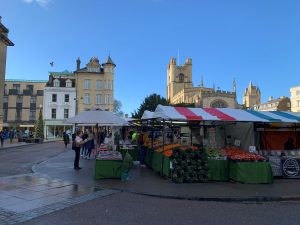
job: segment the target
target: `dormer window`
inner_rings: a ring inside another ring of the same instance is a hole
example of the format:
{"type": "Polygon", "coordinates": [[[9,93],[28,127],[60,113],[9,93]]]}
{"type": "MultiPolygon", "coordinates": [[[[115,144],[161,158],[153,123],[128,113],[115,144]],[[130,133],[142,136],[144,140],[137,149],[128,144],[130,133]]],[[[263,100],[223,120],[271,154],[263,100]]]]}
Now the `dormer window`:
{"type": "Polygon", "coordinates": [[[72,81],[68,79],[66,82],[66,87],[72,87],[72,81]]]}
{"type": "Polygon", "coordinates": [[[57,79],[55,79],[54,82],[54,87],[59,87],[60,85],[60,81],[57,79]]]}

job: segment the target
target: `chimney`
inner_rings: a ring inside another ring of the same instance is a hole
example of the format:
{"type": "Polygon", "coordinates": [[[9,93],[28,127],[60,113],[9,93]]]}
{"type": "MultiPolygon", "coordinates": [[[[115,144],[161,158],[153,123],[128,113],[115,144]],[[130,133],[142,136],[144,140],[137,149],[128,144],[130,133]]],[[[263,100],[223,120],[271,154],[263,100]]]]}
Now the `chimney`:
{"type": "Polygon", "coordinates": [[[76,62],[77,62],[77,71],[80,70],[80,66],[81,62],[79,56],[76,62]]]}

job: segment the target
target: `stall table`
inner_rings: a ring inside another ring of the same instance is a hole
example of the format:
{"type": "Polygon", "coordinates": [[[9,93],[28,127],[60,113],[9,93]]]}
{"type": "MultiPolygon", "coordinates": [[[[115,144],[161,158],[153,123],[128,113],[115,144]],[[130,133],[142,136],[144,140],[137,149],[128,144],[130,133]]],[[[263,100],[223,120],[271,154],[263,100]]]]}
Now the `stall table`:
{"type": "Polygon", "coordinates": [[[265,183],[272,183],[273,179],[272,171],[271,168],[270,163],[266,162],[240,162],[230,161],[229,164],[229,179],[239,182],[244,183],[254,184],[265,183]]]}
{"type": "Polygon", "coordinates": [[[139,161],[140,156],[140,152],[138,147],[137,146],[133,146],[123,147],[121,146],[119,151],[121,152],[123,159],[127,151],[130,154],[134,162],[135,161],[139,161]]]}
{"type": "Polygon", "coordinates": [[[229,161],[227,160],[221,160],[209,159],[208,162],[208,176],[209,180],[214,181],[228,181],[229,179],[229,161]]]}
{"type": "Polygon", "coordinates": [[[121,177],[123,162],[121,154],[119,152],[111,151],[100,151],[96,159],[95,166],[95,179],[99,179],[116,178],[121,178],[121,177]]]}

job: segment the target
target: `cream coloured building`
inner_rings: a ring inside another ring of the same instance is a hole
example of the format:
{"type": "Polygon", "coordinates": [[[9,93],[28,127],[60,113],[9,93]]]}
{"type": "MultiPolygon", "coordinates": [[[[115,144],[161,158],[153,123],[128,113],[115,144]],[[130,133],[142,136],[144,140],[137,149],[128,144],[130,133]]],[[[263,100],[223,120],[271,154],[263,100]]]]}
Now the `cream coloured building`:
{"type": "Polygon", "coordinates": [[[4,92],[5,78],[6,64],[7,50],[7,46],[14,46],[14,44],[9,40],[8,36],[9,30],[2,24],[1,19],[1,15],[0,17],[0,131],[2,130],[3,126],[3,98],[4,92]]]}
{"type": "Polygon", "coordinates": [[[256,106],[260,105],[261,101],[261,93],[259,88],[253,85],[251,81],[250,80],[249,86],[246,88],[244,93],[243,94],[243,103],[244,107],[251,109],[253,109],[256,104],[256,106]]]}
{"type": "Polygon", "coordinates": [[[172,58],[168,64],[167,73],[167,99],[171,104],[175,104],[186,103],[194,104],[198,107],[208,108],[209,107],[214,107],[223,108],[221,107],[237,108],[238,106],[236,99],[236,84],[234,80],[233,84],[233,92],[219,90],[215,90],[215,88],[204,87],[203,79],[198,87],[193,87],[192,76],[192,58],[187,58],[184,65],[176,65],[176,59],[172,58]]]}
{"type": "Polygon", "coordinates": [[[43,105],[43,92],[45,85],[47,81],[35,80],[17,80],[5,79],[5,88],[3,102],[4,117],[3,118],[4,123],[4,127],[9,128],[14,128],[22,130],[26,128],[31,128],[33,129],[35,122],[38,117],[39,110],[43,105]]]}
{"type": "Polygon", "coordinates": [[[98,58],[94,57],[90,59],[89,63],[83,68],[80,67],[81,62],[79,58],[77,60],[77,67],[76,71],[74,71],[76,83],[76,95],[77,107],[76,114],[77,114],[83,111],[97,108],[102,110],[113,111],[114,95],[114,69],[116,65],[113,62],[110,55],[105,62],[101,65],[98,58]]]}
{"type": "Polygon", "coordinates": [[[300,113],[300,86],[297,86],[290,88],[291,98],[290,97],[291,103],[291,110],[292,112],[296,112],[300,113]]]}

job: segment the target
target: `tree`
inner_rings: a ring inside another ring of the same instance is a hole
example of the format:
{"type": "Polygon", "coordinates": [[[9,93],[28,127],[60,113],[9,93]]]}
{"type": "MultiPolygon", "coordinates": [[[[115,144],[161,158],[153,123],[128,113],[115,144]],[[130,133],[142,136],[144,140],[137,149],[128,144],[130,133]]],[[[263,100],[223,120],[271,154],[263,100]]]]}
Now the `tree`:
{"type": "Polygon", "coordinates": [[[132,113],[132,117],[135,118],[140,119],[142,116],[145,110],[154,111],[159,104],[164,105],[169,105],[169,102],[163,97],[162,97],[158,94],[152,94],[148,96],[147,96],[142,103],[139,108],[132,113]]]}
{"type": "Polygon", "coordinates": [[[115,99],[113,105],[113,112],[117,115],[122,117],[124,114],[124,112],[120,109],[122,108],[122,104],[121,101],[115,99]]]}
{"type": "Polygon", "coordinates": [[[44,128],[43,130],[44,125],[43,122],[42,109],[40,108],[38,119],[37,121],[36,119],[35,128],[35,138],[39,138],[43,139],[44,137],[43,132],[44,128]]]}

